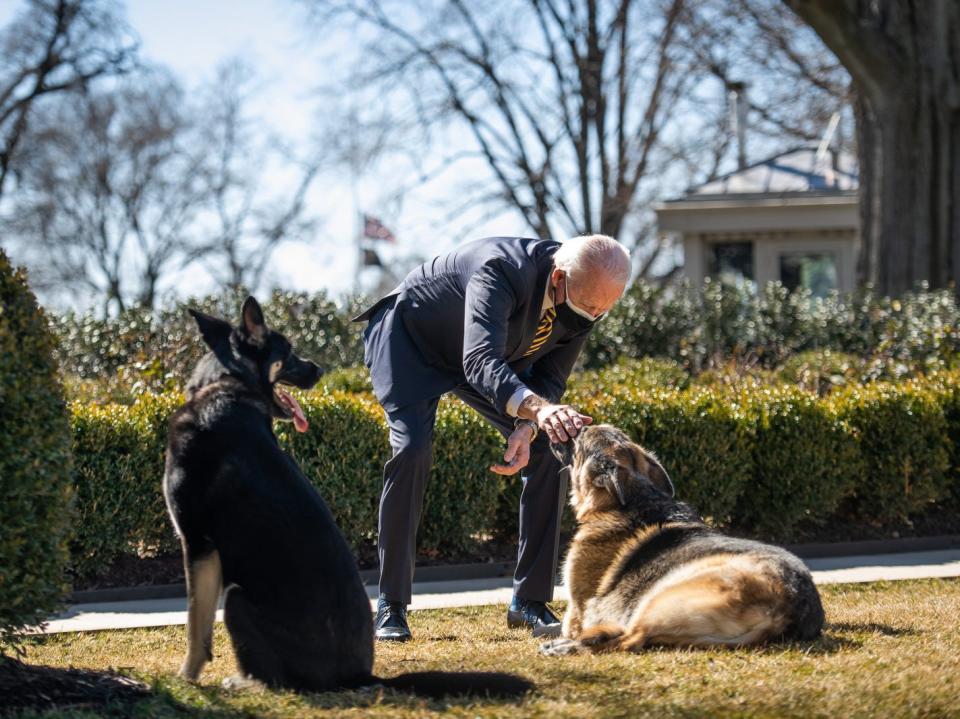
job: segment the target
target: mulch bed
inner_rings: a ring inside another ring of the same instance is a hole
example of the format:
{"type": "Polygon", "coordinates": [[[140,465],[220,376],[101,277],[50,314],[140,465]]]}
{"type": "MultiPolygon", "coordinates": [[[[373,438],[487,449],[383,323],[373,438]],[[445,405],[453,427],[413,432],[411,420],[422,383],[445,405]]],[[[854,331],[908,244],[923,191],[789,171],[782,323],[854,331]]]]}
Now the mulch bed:
{"type": "Polygon", "coordinates": [[[871,523],[851,518],[847,518],[822,525],[801,525],[795,528],[790,544],[839,542],[945,536],[960,534],[960,512],[957,508],[948,506],[938,506],[925,513],[914,516],[907,520],[883,524],[871,523]]]}
{"type": "MultiPolygon", "coordinates": [[[[78,591],[185,583],[183,559],[178,555],[143,558],[128,556],[121,557],[96,575],[71,578],[73,590],[78,591]]],[[[491,541],[483,543],[477,552],[468,554],[418,555],[416,559],[417,566],[430,566],[484,562],[512,561],[516,559],[516,544],[508,541],[491,541]]],[[[362,570],[378,567],[375,553],[361,558],[358,564],[362,570]]]]}
{"type": "Polygon", "coordinates": [[[74,591],[125,587],[150,586],[169,584],[179,584],[185,582],[183,559],[179,556],[140,558],[133,556],[122,556],[97,575],[71,578],[74,591]]]}
{"type": "Polygon", "coordinates": [[[124,704],[146,698],[152,693],[147,685],[112,671],[101,671],[28,665],[12,658],[0,657],[0,715],[29,709],[44,710],[59,708],[96,709],[115,704],[124,704]]]}

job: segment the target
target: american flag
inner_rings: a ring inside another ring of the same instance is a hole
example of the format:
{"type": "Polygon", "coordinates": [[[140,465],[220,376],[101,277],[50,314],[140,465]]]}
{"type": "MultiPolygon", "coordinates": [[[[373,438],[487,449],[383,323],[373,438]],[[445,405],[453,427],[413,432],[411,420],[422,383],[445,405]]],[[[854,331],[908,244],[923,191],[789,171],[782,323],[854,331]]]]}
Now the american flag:
{"type": "Polygon", "coordinates": [[[366,214],[363,216],[364,222],[363,236],[370,239],[386,241],[392,243],[396,242],[396,237],[383,223],[379,218],[366,214]]]}

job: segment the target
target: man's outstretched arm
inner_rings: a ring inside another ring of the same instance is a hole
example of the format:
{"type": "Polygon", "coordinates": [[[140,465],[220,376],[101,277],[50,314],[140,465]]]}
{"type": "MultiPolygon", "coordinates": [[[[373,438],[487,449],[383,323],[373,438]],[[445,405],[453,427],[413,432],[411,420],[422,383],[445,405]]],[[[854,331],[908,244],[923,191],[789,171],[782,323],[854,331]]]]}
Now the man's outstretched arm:
{"type": "Polygon", "coordinates": [[[498,261],[490,263],[475,273],[468,283],[465,294],[464,341],[462,361],[466,381],[501,413],[507,415],[506,406],[511,396],[526,386],[509,366],[505,358],[508,322],[518,303],[517,291],[506,274],[513,269],[498,261]]]}

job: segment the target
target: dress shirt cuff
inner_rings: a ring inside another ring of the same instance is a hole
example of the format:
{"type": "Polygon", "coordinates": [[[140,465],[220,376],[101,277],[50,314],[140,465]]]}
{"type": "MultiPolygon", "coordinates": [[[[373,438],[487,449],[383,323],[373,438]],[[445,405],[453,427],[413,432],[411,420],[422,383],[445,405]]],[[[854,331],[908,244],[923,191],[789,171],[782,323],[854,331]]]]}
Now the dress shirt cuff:
{"type": "Polygon", "coordinates": [[[522,402],[529,396],[536,394],[531,390],[525,386],[518,389],[509,399],[506,404],[506,413],[512,417],[517,417],[518,410],[522,402]]]}

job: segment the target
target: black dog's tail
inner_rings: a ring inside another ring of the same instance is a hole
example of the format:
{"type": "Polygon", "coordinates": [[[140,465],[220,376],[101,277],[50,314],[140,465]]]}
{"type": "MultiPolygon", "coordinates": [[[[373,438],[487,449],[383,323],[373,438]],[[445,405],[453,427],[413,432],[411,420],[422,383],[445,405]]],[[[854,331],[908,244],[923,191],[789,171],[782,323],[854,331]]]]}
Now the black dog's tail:
{"type": "Polygon", "coordinates": [[[370,677],[371,681],[393,689],[431,698],[441,698],[458,695],[483,696],[503,698],[520,697],[536,687],[532,682],[518,675],[496,672],[454,672],[428,671],[401,674],[390,678],[370,677]]]}

